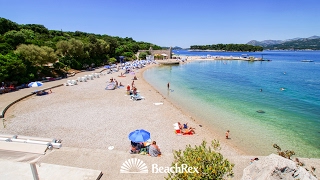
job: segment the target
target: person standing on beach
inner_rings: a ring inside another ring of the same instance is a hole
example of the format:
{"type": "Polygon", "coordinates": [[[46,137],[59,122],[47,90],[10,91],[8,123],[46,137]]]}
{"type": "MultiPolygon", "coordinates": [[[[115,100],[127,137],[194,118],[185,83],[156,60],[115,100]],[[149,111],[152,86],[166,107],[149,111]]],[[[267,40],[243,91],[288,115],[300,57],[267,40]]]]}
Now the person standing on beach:
{"type": "Polygon", "coordinates": [[[229,139],[229,132],[231,131],[227,130],[226,135],[226,139],[229,139]]]}
{"type": "Polygon", "coordinates": [[[167,85],[168,91],[170,87],[170,83],[168,81],[167,85]]]}
{"type": "Polygon", "coordinates": [[[130,95],[130,85],[128,83],[127,88],[127,95],[130,95]]]}

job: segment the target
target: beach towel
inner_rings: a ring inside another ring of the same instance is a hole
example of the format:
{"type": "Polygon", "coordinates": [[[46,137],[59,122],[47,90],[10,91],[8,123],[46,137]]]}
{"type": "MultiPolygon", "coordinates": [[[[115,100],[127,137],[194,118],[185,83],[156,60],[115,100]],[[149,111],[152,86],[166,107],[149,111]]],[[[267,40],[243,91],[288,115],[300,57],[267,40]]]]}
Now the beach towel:
{"type": "Polygon", "coordinates": [[[115,83],[109,83],[105,89],[108,90],[114,90],[116,86],[115,83]]]}

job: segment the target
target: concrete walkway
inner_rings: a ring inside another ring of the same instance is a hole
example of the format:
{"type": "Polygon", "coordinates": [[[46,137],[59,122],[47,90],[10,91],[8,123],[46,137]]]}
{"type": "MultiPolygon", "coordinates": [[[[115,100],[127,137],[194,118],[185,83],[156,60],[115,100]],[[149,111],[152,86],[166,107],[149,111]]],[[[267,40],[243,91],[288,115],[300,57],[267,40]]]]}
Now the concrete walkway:
{"type": "Polygon", "coordinates": [[[29,163],[13,162],[12,161],[0,160],[0,179],[11,179],[20,180],[44,179],[48,180],[67,179],[81,179],[96,180],[101,178],[102,172],[98,170],[89,169],[58,165],[42,163],[34,165],[35,171],[33,171],[29,163]],[[37,178],[33,177],[36,176],[37,178]]]}
{"type": "Polygon", "coordinates": [[[40,87],[28,88],[20,89],[20,90],[8,93],[0,94],[0,118],[4,118],[5,117],[5,113],[8,107],[11,104],[20,99],[29,95],[33,95],[33,92],[39,90],[43,90],[50,89],[50,88],[65,84],[67,81],[68,80],[74,80],[85,75],[88,75],[94,73],[99,73],[103,70],[105,70],[103,68],[99,68],[94,71],[87,71],[79,73],[78,73],[74,76],[66,78],[59,80],[42,83],[44,84],[40,87]]]}

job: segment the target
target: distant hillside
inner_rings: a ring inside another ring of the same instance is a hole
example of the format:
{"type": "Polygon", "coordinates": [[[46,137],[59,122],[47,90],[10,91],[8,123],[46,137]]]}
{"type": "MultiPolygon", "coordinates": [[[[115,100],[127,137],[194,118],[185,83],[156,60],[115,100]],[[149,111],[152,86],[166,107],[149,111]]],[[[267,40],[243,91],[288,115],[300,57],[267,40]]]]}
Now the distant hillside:
{"type": "Polygon", "coordinates": [[[259,41],[253,40],[248,42],[247,44],[257,46],[261,46],[265,49],[272,49],[270,50],[279,49],[305,49],[320,50],[320,36],[312,36],[308,38],[298,38],[283,40],[269,40],[259,41]]]}

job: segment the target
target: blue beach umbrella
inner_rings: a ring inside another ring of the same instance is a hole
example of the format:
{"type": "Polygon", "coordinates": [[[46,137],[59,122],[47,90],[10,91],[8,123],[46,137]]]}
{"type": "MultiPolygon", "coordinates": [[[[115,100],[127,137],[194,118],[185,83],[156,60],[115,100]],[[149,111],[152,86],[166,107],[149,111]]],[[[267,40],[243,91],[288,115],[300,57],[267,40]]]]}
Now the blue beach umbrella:
{"type": "Polygon", "coordinates": [[[132,142],[136,142],[137,143],[141,142],[145,142],[150,139],[150,133],[147,131],[142,129],[138,129],[134,131],[129,134],[128,137],[132,142]]]}
{"type": "Polygon", "coordinates": [[[107,65],[105,66],[104,67],[104,68],[109,69],[111,68],[109,67],[111,66],[107,65]]]}
{"type": "Polygon", "coordinates": [[[34,82],[32,82],[28,84],[28,87],[39,87],[43,85],[43,83],[38,81],[34,82]]]}

